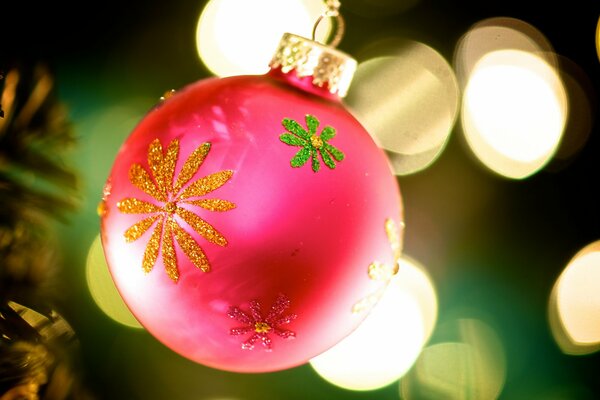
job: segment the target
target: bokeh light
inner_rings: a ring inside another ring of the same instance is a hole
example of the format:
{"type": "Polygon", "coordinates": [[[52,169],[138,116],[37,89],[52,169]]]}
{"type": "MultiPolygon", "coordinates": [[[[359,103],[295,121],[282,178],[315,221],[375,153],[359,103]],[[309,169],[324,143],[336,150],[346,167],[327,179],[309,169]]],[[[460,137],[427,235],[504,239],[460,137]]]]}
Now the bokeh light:
{"type": "Polygon", "coordinates": [[[420,2],[420,0],[343,0],[343,11],[348,10],[363,17],[375,18],[386,17],[404,12],[412,8],[420,2]]]}
{"type": "Polygon", "coordinates": [[[428,341],[432,334],[436,324],[438,313],[438,303],[435,288],[426,268],[417,261],[405,254],[399,259],[399,269],[396,280],[396,284],[399,289],[411,295],[416,301],[419,306],[422,318],[424,337],[424,344],[428,341]]]}
{"type": "Polygon", "coordinates": [[[470,319],[460,319],[455,327],[458,340],[434,344],[425,348],[412,369],[402,380],[400,386],[401,397],[406,400],[419,399],[447,399],[452,400],[475,399],[496,399],[500,395],[506,379],[506,361],[502,344],[493,330],[480,320],[470,319]]]}
{"type": "Polygon", "coordinates": [[[80,171],[87,183],[88,194],[93,200],[89,202],[93,210],[100,199],[105,181],[114,160],[114,156],[130,133],[139,122],[141,118],[153,105],[158,103],[158,96],[156,99],[142,98],[130,98],[124,101],[105,107],[98,107],[80,120],[77,129],[85,131],[87,135],[81,146],[82,148],[78,155],[77,164],[80,171]]]}
{"type": "Polygon", "coordinates": [[[560,348],[567,354],[587,354],[600,350],[600,287],[600,240],[587,246],[572,258],[556,282],[550,297],[549,308],[550,325],[555,339],[560,348]]]}
{"type": "Polygon", "coordinates": [[[553,67],[557,67],[557,61],[553,48],[548,40],[538,29],[524,21],[515,18],[503,17],[494,17],[479,22],[474,25],[461,37],[456,46],[453,61],[458,80],[462,88],[464,88],[477,63],[488,53],[501,50],[519,50],[536,55],[553,67]]]}
{"type": "Polygon", "coordinates": [[[132,315],[119,294],[110,274],[105,258],[99,234],[91,244],[88,254],[86,266],[86,279],[90,293],[99,308],[110,318],[123,325],[134,328],[142,328],[138,321],[132,315]]]}
{"type": "Polygon", "coordinates": [[[567,100],[564,87],[555,69],[534,54],[517,50],[500,50],[489,53],[482,57],[473,69],[464,93],[462,112],[462,125],[467,142],[474,153],[487,167],[499,174],[513,179],[522,179],[538,171],[551,159],[560,142],[567,116],[567,100]]]}
{"type": "Polygon", "coordinates": [[[593,89],[594,85],[585,71],[578,65],[571,60],[563,56],[557,55],[557,59],[559,60],[561,77],[568,99],[568,115],[564,132],[560,145],[554,156],[552,167],[557,168],[563,167],[577,155],[584,146],[588,140],[593,127],[594,115],[592,104],[596,102],[596,95],[593,89]]]}
{"type": "MultiPolygon", "coordinates": [[[[249,74],[262,74],[267,72],[269,63],[283,34],[287,32],[310,38],[314,24],[325,9],[324,2],[317,0],[210,0],[203,9],[197,25],[196,36],[197,51],[204,65],[218,77],[249,74]]],[[[320,24],[317,40],[322,41],[327,37],[329,21],[325,20],[322,29],[320,24]]]]}
{"type": "Polygon", "coordinates": [[[386,386],[397,380],[409,370],[432,332],[437,314],[437,302],[433,286],[424,270],[414,261],[407,258],[401,261],[399,273],[394,276],[385,293],[366,319],[353,333],[328,351],[312,359],[310,363],[317,373],[332,384],[351,390],[372,390],[386,386]]]}
{"type": "Polygon", "coordinates": [[[347,97],[346,102],[357,118],[376,139],[381,147],[386,151],[397,175],[405,175],[417,172],[429,166],[443,150],[456,120],[459,102],[459,90],[453,71],[445,59],[437,51],[422,43],[408,40],[393,39],[380,42],[365,51],[366,61],[359,64],[354,80],[347,97]]]}

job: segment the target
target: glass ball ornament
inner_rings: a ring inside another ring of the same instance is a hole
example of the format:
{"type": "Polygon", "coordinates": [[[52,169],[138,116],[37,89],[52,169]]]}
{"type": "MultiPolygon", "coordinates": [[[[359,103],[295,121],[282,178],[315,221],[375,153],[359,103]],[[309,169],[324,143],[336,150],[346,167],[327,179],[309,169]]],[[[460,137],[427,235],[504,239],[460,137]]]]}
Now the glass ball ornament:
{"type": "Polygon", "coordinates": [[[290,368],[304,363],[339,342],[362,322],[396,271],[402,244],[403,219],[402,203],[397,182],[385,154],[341,102],[357,63],[343,52],[307,39],[286,33],[266,75],[205,79],[188,85],[157,105],[139,122],[118,153],[107,181],[100,209],[102,241],[109,268],[121,296],[138,321],[160,342],[183,356],[209,367],[236,372],[266,372],[290,368]]]}

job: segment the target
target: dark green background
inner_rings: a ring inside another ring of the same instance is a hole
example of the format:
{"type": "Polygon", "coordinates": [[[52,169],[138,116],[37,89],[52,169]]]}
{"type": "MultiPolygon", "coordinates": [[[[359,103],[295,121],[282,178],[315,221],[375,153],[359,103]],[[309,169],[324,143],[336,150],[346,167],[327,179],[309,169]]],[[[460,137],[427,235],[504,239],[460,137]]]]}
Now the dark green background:
{"type": "MultiPolygon", "coordinates": [[[[91,178],[83,182],[81,208],[67,224],[57,227],[64,253],[64,277],[68,289],[56,306],[73,326],[81,342],[82,375],[93,392],[101,399],[398,399],[397,384],[372,392],[348,392],[324,382],[307,366],[271,374],[249,375],[229,373],[206,368],[179,357],[144,332],[119,326],[100,312],[87,292],[84,269],[87,251],[99,228],[95,211],[103,183],[120,143],[136,121],[134,116],[116,117],[103,132],[94,131],[94,115],[100,110],[136,100],[139,117],[167,90],[209,76],[195,53],[195,27],[204,1],[156,0],[122,2],[110,1],[69,5],[63,2],[2,2],[0,6],[0,61],[46,62],[55,74],[61,99],[68,105],[80,142],[71,162],[91,178]]],[[[507,361],[507,379],[501,399],[590,399],[600,397],[600,356],[569,356],[562,354],[552,338],[547,320],[547,304],[552,285],[570,258],[583,246],[600,238],[600,197],[596,188],[600,179],[600,132],[596,123],[585,148],[569,163],[554,163],[540,173],[523,181],[506,180],[482,168],[465,147],[457,125],[443,154],[428,170],[399,179],[405,203],[407,225],[405,251],[426,265],[437,288],[439,300],[439,327],[462,318],[479,318],[495,330],[504,345],[507,361]],[[433,220],[438,229],[431,238],[423,236],[426,229],[414,229],[423,218],[433,220]]],[[[352,55],[375,40],[395,36],[421,41],[438,50],[450,62],[457,40],[474,23],[487,17],[506,16],[523,19],[543,32],[559,54],[575,62],[590,79],[583,84],[591,96],[593,113],[597,112],[596,94],[600,85],[600,67],[594,41],[600,6],[596,1],[578,0],[551,2],[515,1],[459,1],[423,0],[404,13],[369,18],[346,11],[347,33],[340,47],[352,55]]],[[[437,329],[430,343],[448,339],[437,329]]]]}

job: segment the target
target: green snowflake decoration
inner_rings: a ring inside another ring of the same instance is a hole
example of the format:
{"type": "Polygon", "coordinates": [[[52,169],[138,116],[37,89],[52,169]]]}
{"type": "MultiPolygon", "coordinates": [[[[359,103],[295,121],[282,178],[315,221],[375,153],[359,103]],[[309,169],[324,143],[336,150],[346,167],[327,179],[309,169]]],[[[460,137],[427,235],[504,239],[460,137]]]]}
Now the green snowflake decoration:
{"type": "Polygon", "coordinates": [[[335,169],[336,165],[334,160],[341,161],[344,159],[344,153],[332,145],[327,142],[336,136],[336,130],[330,126],[325,126],[320,135],[316,134],[319,124],[318,118],[308,114],[306,116],[306,124],[308,131],[302,127],[299,123],[292,119],[284,118],[281,124],[286,128],[288,132],[281,134],[279,138],[284,143],[293,146],[299,146],[301,148],[290,161],[291,166],[296,168],[304,165],[311,158],[312,170],[317,173],[320,168],[319,153],[325,165],[331,169],[335,169]]]}

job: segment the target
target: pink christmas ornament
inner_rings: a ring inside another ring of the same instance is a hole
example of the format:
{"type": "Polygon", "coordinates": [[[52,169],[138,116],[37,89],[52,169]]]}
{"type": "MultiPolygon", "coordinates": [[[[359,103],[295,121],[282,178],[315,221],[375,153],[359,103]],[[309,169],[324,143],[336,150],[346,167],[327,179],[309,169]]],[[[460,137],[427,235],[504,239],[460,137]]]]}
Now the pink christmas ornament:
{"type": "Polygon", "coordinates": [[[162,343],[185,357],[210,367],[239,372],[262,372],[295,367],[333,346],[360,324],[396,270],[402,242],[402,205],[397,183],[383,151],[341,103],[339,95],[345,93],[355,66],[354,60],[336,50],[293,35],[285,35],[266,75],[202,80],[181,89],[147,114],[121,148],[107,181],[102,206],[102,239],[110,270],[122,297],[141,324],[162,343]]]}

